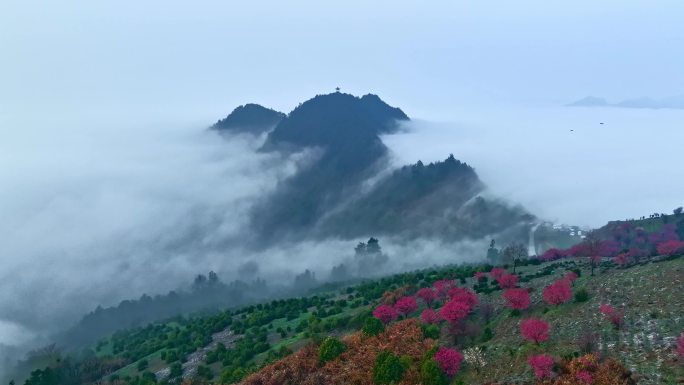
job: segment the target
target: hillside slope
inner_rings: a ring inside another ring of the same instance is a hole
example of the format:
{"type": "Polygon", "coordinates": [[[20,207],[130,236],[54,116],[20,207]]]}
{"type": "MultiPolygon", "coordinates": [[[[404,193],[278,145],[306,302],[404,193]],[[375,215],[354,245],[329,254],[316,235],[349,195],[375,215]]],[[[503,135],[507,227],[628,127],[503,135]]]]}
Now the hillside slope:
{"type": "Polygon", "coordinates": [[[317,366],[318,355],[308,350],[302,351],[247,378],[242,384],[296,383],[301,384],[318,383],[321,378],[326,383],[352,383],[353,377],[365,384],[373,384],[373,357],[363,357],[388,350],[401,357],[409,356],[411,361],[401,383],[416,384],[423,380],[418,372],[423,355],[436,345],[456,346],[466,357],[452,383],[467,384],[511,383],[531,383],[534,376],[527,362],[529,356],[544,353],[560,359],[571,359],[590,352],[615,359],[633,372],[632,379],[643,384],[674,383],[684,375],[684,370],[677,360],[674,348],[677,336],[684,330],[684,321],[680,318],[684,300],[681,295],[684,273],[684,260],[680,259],[612,271],[608,263],[596,277],[590,277],[588,271],[581,268],[581,263],[573,260],[537,266],[527,266],[521,270],[521,286],[531,290],[532,305],[519,316],[511,314],[498,290],[486,295],[480,294],[479,307],[469,319],[454,330],[445,325],[436,340],[425,338],[425,329],[421,332],[420,321],[412,317],[389,325],[386,332],[374,338],[364,339],[359,331],[343,339],[349,350],[338,357],[340,362],[332,361],[322,366],[317,366]],[[585,273],[574,282],[574,291],[586,290],[589,294],[588,300],[576,300],[557,306],[546,305],[541,298],[542,289],[569,271],[578,271],[585,273]],[[520,322],[529,318],[543,319],[551,325],[550,338],[540,344],[528,343],[521,337],[520,322]],[[624,324],[617,331],[599,311],[599,305],[608,303],[625,310],[624,324]],[[311,363],[309,372],[301,367],[307,362],[311,363]],[[397,336],[403,336],[400,343],[391,342],[397,336]],[[420,339],[416,333],[424,333],[420,339]]]}
{"type": "MultiPolygon", "coordinates": [[[[454,266],[402,274],[308,297],[274,301],[216,315],[174,320],[116,334],[95,346],[96,359],[77,367],[82,375],[73,384],[87,384],[100,380],[110,384],[134,384],[177,383],[182,378],[189,383],[296,384],[377,384],[377,357],[394,354],[399,358],[402,384],[431,383],[425,379],[431,372],[436,384],[533,383],[534,375],[527,361],[534,354],[549,354],[560,366],[555,369],[561,377],[569,375],[564,362],[591,352],[604,363],[588,369],[595,376],[616,376],[625,381],[615,383],[673,384],[684,375],[684,368],[675,348],[677,338],[684,329],[682,288],[684,284],[684,260],[681,255],[667,258],[655,257],[629,267],[618,267],[609,260],[602,261],[592,277],[586,260],[573,258],[544,263],[538,260],[530,260],[517,268],[515,274],[488,266],[454,266]],[[437,347],[455,349],[465,356],[456,375],[449,382],[440,371],[428,371],[437,347]],[[549,337],[538,344],[524,340],[520,327],[521,321],[536,317],[550,324],[549,337]],[[512,312],[500,286],[521,286],[530,296],[529,307],[512,312]],[[443,312],[453,301],[471,303],[472,307],[455,322],[432,320],[421,313],[430,307],[444,318],[457,313],[443,312]],[[572,295],[557,305],[549,304],[545,291],[554,282],[564,281],[569,276],[572,295]],[[406,314],[398,320],[391,314],[385,327],[371,315],[386,317],[379,309],[384,304],[406,314]],[[323,346],[334,345],[327,336],[335,336],[343,347],[321,363],[323,346]],[[611,305],[621,321],[615,324],[600,310],[601,305],[611,305]],[[434,290],[435,300],[428,307],[424,290],[434,290]],[[418,298],[414,306],[405,298],[418,298]],[[621,367],[631,370],[630,376],[621,367]]],[[[28,384],[51,384],[56,382],[29,382],[28,384]]],[[[34,380],[42,376],[34,371],[34,380]]]]}

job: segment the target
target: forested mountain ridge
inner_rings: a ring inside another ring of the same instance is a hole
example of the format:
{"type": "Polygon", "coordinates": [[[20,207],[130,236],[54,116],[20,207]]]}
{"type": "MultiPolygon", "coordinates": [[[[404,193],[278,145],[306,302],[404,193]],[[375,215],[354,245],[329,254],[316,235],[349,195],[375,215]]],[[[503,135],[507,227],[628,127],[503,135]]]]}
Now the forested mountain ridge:
{"type": "Polygon", "coordinates": [[[372,177],[386,157],[388,150],[380,139],[379,134],[395,131],[398,120],[409,120],[401,110],[389,106],[372,94],[360,98],[352,95],[337,92],[330,94],[317,96],[299,105],[269,133],[261,151],[296,151],[311,147],[318,150],[317,158],[291,178],[283,182],[276,192],[260,206],[255,209],[253,223],[262,243],[265,237],[271,243],[283,237],[292,237],[302,232],[315,230],[317,221],[327,212],[349,196],[357,193],[358,186],[366,179],[372,177]]]}
{"type": "Polygon", "coordinates": [[[514,207],[478,196],[485,188],[473,168],[450,155],[446,160],[425,165],[420,161],[413,165],[402,167],[379,181],[368,192],[347,203],[339,210],[330,214],[321,221],[320,231],[329,235],[336,234],[349,237],[357,237],[366,234],[399,234],[410,239],[425,236],[431,236],[442,239],[479,238],[521,225],[520,231],[524,232],[527,224],[533,221],[534,217],[520,207],[514,207]]]}
{"type": "Polygon", "coordinates": [[[317,96],[301,104],[291,112],[269,134],[261,151],[295,151],[307,148],[318,149],[317,158],[291,178],[284,181],[274,193],[253,211],[252,221],[259,244],[269,244],[283,238],[313,237],[317,238],[340,237],[348,239],[371,236],[433,237],[449,240],[483,237],[506,232],[513,237],[524,237],[525,229],[535,218],[520,207],[514,207],[496,200],[477,198],[487,187],[479,179],[474,169],[450,155],[445,161],[425,165],[421,162],[395,170],[384,176],[376,177],[379,171],[389,165],[389,150],[381,139],[381,135],[395,132],[410,119],[401,109],[389,106],[376,95],[369,94],[362,97],[337,92],[330,94],[317,96]],[[364,184],[373,179],[378,178],[369,187],[364,184]]]}
{"type": "Polygon", "coordinates": [[[250,103],[237,107],[225,118],[218,121],[211,127],[219,131],[242,132],[257,134],[270,130],[284,118],[285,114],[259,105],[250,103]]]}
{"type": "MultiPolygon", "coordinates": [[[[268,149],[287,144],[301,147],[312,146],[322,146],[333,152],[353,151],[352,145],[358,146],[356,156],[363,155],[362,151],[366,150],[368,145],[373,144],[379,141],[378,135],[395,131],[399,121],[406,121],[410,119],[401,109],[389,106],[376,95],[369,94],[362,97],[358,97],[344,93],[337,92],[329,94],[319,95],[301,104],[288,114],[274,129],[269,135],[263,148],[268,149]]],[[[351,158],[353,154],[345,154],[344,158],[351,158]]]]}
{"type": "Polygon", "coordinates": [[[145,294],[136,300],[125,300],[114,306],[105,308],[99,307],[87,314],[74,326],[57,337],[56,341],[61,346],[69,348],[78,348],[89,345],[101,338],[123,328],[128,328],[146,324],[157,320],[207,312],[214,312],[225,308],[243,305],[264,300],[274,295],[263,281],[258,280],[251,282],[235,281],[228,283],[223,283],[213,271],[206,275],[198,275],[188,290],[171,291],[164,295],[149,296],[145,294]]]}

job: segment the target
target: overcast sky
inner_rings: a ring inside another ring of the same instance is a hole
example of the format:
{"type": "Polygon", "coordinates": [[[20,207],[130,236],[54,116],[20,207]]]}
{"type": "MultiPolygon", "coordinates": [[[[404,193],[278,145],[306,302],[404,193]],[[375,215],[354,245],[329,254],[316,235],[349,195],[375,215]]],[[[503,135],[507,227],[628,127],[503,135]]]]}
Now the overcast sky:
{"type": "Polygon", "coordinates": [[[313,94],[328,92],[339,86],[352,93],[375,92],[415,117],[427,119],[451,118],[455,106],[503,103],[565,103],[590,94],[619,100],[635,96],[666,96],[684,93],[684,22],[684,2],[677,0],[555,0],[357,1],[60,1],[3,0],[0,4],[0,106],[2,129],[12,129],[12,124],[35,125],[87,124],[94,122],[211,122],[241,103],[257,102],[287,111],[313,94]]]}

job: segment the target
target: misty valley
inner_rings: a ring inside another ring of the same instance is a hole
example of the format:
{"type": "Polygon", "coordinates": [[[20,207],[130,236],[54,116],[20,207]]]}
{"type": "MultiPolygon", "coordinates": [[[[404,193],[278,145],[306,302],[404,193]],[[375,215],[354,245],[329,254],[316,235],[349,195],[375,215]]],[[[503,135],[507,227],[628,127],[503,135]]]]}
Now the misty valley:
{"type": "Polygon", "coordinates": [[[684,385],[684,99],[683,0],[462,1],[235,0],[0,1],[0,385],[684,385]]]}
{"type": "MultiPolygon", "coordinates": [[[[682,373],[676,364],[659,364],[658,373],[642,358],[644,333],[656,333],[661,340],[649,342],[649,349],[667,363],[667,343],[682,326],[679,314],[684,227],[682,209],[609,223],[597,229],[559,224],[538,217],[521,205],[502,198],[483,183],[473,167],[449,153],[439,161],[398,165],[382,138],[407,130],[408,115],[371,94],[358,97],[338,91],[310,98],[287,114],[255,104],[242,105],[205,131],[214,142],[248,143],[260,169],[290,164],[288,171],[268,172],[278,180],[241,207],[239,217],[210,215],[209,222],[191,210],[190,225],[154,248],[154,252],[181,253],[189,248],[207,253],[236,250],[248,258],[231,264],[227,271],[198,273],[193,280],[164,293],[150,293],[109,306],[99,305],[78,320],[57,325],[29,344],[3,347],[12,375],[29,385],[104,383],[108,384],[239,383],[249,384],[388,383],[481,383],[514,377],[528,366],[542,379],[554,373],[558,382],[576,372],[588,377],[603,376],[609,381],[635,381],[625,365],[601,357],[617,357],[639,365],[641,379],[674,378],[682,373]],[[663,289],[673,305],[666,309],[625,295],[644,274],[657,274],[668,280],[663,289]],[[261,257],[276,252],[285,270],[272,267],[261,257]],[[564,359],[559,368],[547,351],[564,359]],[[648,312],[652,320],[642,322],[637,315],[648,312]],[[461,348],[440,347],[440,340],[461,348]],[[524,348],[529,361],[514,350],[524,348]],[[520,321],[522,337],[513,330],[520,321]],[[598,320],[582,315],[594,311],[598,320]]],[[[203,271],[200,261],[189,269],[203,271]]]]}

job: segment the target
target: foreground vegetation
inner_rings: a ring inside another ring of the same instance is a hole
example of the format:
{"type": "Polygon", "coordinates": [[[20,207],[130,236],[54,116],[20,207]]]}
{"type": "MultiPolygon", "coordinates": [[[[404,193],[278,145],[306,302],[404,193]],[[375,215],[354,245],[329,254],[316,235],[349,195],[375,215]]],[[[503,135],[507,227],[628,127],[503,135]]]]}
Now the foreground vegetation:
{"type": "Polygon", "coordinates": [[[627,226],[617,226],[611,235],[601,240],[590,239],[572,250],[557,250],[537,258],[515,261],[515,266],[453,266],[401,274],[307,297],[277,300],[208,316],[175,319],[113,334],[96,345],[90,355],[75,360],[57,356],[49,367],[33,372],[26,385],[99,383],[123,385],[195,383],[292,384],[473,384],[506,383],[583,384],[675,383],[684,377],[682,362],[684,320],[681,315],[684,301],[681,294],[684,265],[682,245],[672,227],[662,226],[645,233],[627,226]]]}

